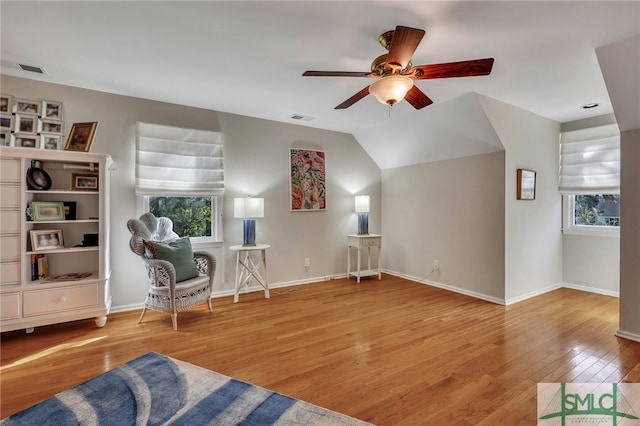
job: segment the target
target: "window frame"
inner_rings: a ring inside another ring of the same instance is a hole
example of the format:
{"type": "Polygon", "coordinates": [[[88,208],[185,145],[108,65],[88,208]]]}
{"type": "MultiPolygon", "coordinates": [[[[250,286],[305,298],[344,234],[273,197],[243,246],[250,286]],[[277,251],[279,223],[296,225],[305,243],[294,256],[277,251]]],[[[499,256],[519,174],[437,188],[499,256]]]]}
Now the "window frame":
{"type": "Polygon", "coordinates": [[[562,230],[563,234],[572,235],[608,237],[619,237],[620,233],[620,226],[581,225],[575,225],[575,194],[562,194],[563,202],[563,225],[562,230]]]}
{"type": "Polygon", "coordinates": [[[156,194],[142,195],[137,196],[138,202],[138,209],[139,215],[149,212],[149,197],[183,198],[184,197],[211,197],[211,236],[201,237],[189,237],[192,243],[197,244],[223,244],[222,219],[222,207],[223,195],[208,195],[184,193],[179,195],[156,194]]]}

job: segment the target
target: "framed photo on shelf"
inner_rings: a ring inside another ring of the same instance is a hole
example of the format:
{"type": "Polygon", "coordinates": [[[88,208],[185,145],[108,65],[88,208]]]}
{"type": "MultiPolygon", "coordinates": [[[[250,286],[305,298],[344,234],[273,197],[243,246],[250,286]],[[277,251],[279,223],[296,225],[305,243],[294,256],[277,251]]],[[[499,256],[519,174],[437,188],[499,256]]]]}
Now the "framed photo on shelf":
{"type": "Polygon", "coordinates": [[[47,250],[64,248],[63,241],[62,230],[58,229],[52,230],[30,230],[30,237],[33,251],[40,251],[47,250]]]}
{"type": "Polygon", "coordinates": [[[64,121],[45,119],[38,119],[38,133],[44,133],[57,134],[62,135],[64,128],[64,121]]]}
{"type": "Polygon", "coordinates": [[[64,203],[63,201],[64,209],[65,220],[76,220],[76,213],[77,203],[75,202],[69,202],[65,201],[64,203]]]}
{"type": "Polygon", "coordinates": [[[65,220],[65,207],[63,202],[54,202],[32,201],[27,208],[27,216],[34,221],[42,221],[65,220]]]}
{"type": "Polygon", "coordinates": [[[10,131],[14,130],[14,116],[10,113],[6,113],[2,112],[1,114],[0,112],[0,129],[10,131]]]}
{"type": "Polygon", "coordinates": [[[15,114],[15,129],[16,133],[21,133],[36,134],[38,126],[37,120],[39,119],[35,116],[19,114],[15,114]]]}
{"type": "Polygon", "coordinates": [[[23,114],[40,115],[40,102],[36,101],[21,99],[14,99],[13,108],[13,112],[17,114],[23,114]]]}
{"type": "Polygon", "coordinates": [[[14,137],[13,134],[8,131],[9,130],[0,129],[0,146],[13,146],[13,141],[14,137]]]}
{"type": "Polygon", "coordinates": [[[536,178],[536,172],[532,170],[522,169],[517,169],[517,200],[535,200],[536,178]]]}
{"type": "Polygon", "coordinates": [[[14,146],[19,147],[35,148],[39,146],[39,136],[35,135],[15,134],[15,139],[14,146]]]}
{"type": "Polygon", "coordinates": [[[61,149],[62,143],[62,135],[43,134],[39,136],[41,139],[40,144],[40,148],[42,149],[57,150],[61,149]]]}
{"type": "Polygon", "coordinates": [[[4,94],[0,94],[0,112],[5,113],[11,113],[12,111],[13,100],[13,96],[4,94]]]}
{"type": "Polygon", "coordinates": [[[75,123],[73,124],[64,149],[70,151],[80,151],[89,152],[94,139],[96,130],[99,122],[86,122],[84,123],[75,123]]]}
{"type": "Polygon", "coordinates": [[[77,191],[98,191],[98,175],[94,174],[72,173],[71,176],[71,189],[77,191]]]}
{"type": "Polygon", "coordinates": [[[41,115],[43,119],[62,120],[63,118],[62,103],[60,102],[46,100],[42,100],[42,113],[41,115]]]}

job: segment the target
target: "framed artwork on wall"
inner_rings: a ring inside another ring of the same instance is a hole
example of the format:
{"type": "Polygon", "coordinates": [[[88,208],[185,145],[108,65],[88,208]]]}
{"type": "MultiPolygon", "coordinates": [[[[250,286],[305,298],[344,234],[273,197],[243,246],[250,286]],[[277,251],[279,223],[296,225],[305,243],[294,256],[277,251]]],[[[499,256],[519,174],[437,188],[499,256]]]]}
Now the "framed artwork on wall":
{"type": "Polygon", "coordinates": [[[321,211],[326,209],[326,184],[325,153],[324,151],[290,148],[289,156],[290,174],[290,207],[291,211],[321,211]]]}
{"type": "Polygon", "coordinates": [[[532,170],[522,169],[517,169],[517,200],[535,200],[536,180],[536,172],[532,170]]]}

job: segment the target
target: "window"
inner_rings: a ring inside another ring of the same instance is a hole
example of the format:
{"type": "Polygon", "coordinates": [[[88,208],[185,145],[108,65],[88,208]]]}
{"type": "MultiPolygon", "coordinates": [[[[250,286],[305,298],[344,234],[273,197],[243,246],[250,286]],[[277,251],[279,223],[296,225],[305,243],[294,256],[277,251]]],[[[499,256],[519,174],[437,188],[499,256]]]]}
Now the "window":
{"type": "Polygon", "coordinates": [[[170,218],[173,222],[175,231],[178,235],[191,237],[194,242],[222,242],[221,216],[224,187],[223,149],[221,132],[189,129],[139,122],[136,126],[136,194],[142,202],[141,211],[170,218]]]}
{"type": "Polygon", "coordinates": [[[614,117],[604,117],[598,126],[577,129],[564,125],[560,140],[560,156],[559,189],[563,196],[563,232],[569,234],[601,236],[619,236],[620,218],[620,144],[619,130],[614,117]]]}
{"type": "Polygon", "coordinates": [[[620,194],[578,194],[576,195],[564,195],[564,228],[563,232],[569,234],[600,236],[619,236],[620,218],[620,194]]]}
{"type": "Polygon", "coordinates": [[[153,214],[157,217],[167,217],[171,219],[174,225],[173,229],[178,235],[191,237],[193,243],[222,242],[222,224],[221,220],[222,202],[222,196],[144,196],[142,210],[153,214]]]}

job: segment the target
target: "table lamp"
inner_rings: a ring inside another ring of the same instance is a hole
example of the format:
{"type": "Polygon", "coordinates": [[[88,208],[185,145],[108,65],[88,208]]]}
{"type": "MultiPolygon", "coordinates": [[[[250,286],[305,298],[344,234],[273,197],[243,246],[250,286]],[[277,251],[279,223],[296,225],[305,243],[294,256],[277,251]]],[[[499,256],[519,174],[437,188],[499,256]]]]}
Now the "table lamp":
{"type": "Polygon", "coordinates": [[[370,195],[360,195],[355,197],[355,210],[358,214],[358,235],[365,235],[369,234],[368,229],[368,213],[370,209],[370,195]]]}
{"type": "Polygon", "coordinates": [[[234,198],[234,218],[243,218],[243,246],[255,246],[255,218],[260,218],[264,217],[264,198],[255,198],[247,197],[245,198],[234,198]]]}

